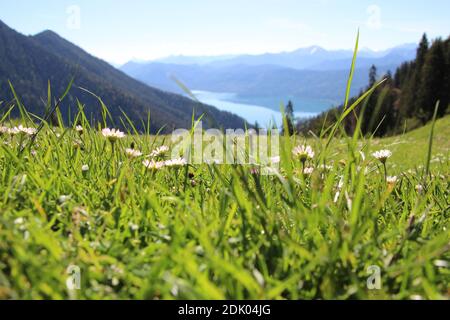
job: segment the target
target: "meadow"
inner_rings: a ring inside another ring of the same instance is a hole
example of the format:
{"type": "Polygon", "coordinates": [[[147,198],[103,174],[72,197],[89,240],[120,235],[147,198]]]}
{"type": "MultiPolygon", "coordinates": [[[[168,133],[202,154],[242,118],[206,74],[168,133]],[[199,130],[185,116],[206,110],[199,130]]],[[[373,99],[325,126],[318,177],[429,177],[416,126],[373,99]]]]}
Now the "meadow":
{"type": "Polygon", "coordinates": [[[181,161],[167,162],[171,137],[129,133],[122,135],[116,132],[92,128],[84,121],[73,127],[52,127],[45,122],[37,131],[25,116],[20,122],[3,119],[0,140],[0,299],[358,299],[449,299],[449,212],[449,154],[450,116],[412,132],[384,139],[357,137],[282,137],[280,167],[273,175],[262,175],[258,166],[209,164],[189,165],[181,161]],[[79,271],[80,289],[68,285],[73,268],[79,271]],[[393,156],[376,159],[374,151],[389,150],[393,156]]]}

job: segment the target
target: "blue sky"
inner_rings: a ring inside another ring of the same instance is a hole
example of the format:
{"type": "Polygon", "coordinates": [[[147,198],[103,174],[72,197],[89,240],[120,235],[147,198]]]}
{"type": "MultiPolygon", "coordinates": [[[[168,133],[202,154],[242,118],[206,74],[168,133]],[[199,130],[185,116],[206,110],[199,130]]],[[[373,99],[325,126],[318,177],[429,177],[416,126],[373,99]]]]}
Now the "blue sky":
{"type": "Polygon", "coordinates": [[[319,45],[329,49],[353,48],[357,28],[361,30],[361,46],[378,50],[405,43],[417,42],[424,31],[432,38],[438,36],[447,37],[450,33],[450,0],[383,0],[375,1],[357,0],[206,0],[90,0],[61,0],[57,1],[47,0],[34,1],[26,0],[0,0],[0,19],[16,30],[26,34],[34,34],[46,29],[51,29],[95,55],[114,63],[123,63],[131,59],[151,59],[172,55],[210,55],[248,53],[252,54],[293,50],[300,47],[319,45]]]}

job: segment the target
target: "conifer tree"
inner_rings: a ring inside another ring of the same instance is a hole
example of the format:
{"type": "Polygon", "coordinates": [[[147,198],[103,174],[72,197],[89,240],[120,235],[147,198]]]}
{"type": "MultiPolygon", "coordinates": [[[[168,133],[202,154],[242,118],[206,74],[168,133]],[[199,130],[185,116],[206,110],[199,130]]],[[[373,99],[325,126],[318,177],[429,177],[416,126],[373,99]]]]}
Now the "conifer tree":
{"type": "MultiPolygon", "coordinates": [[[[290,136],[294,134],[294,109],[292,101],[289,100],[287,106],[286,105],[285,115],[287,127],[284,128],[284,130],[286,130],[290,136]]],[[[283,121],[283,126],[285,125],[283,121]]]]}
{"type": "MultiPolygon", "coordinates": [[[[427,121],[432,117],[436,103],[443,98],[445,83],[445,63],[446,65],[443,42],[440,38],[434,41],[425,58],[424,64],[421,71],[421,79],[418,87],[417,102],[420,112],[419,117],[424,124],[427,121]]],[[[441,103],[445,103],[445,101],[440,101],[441,103]]]]}

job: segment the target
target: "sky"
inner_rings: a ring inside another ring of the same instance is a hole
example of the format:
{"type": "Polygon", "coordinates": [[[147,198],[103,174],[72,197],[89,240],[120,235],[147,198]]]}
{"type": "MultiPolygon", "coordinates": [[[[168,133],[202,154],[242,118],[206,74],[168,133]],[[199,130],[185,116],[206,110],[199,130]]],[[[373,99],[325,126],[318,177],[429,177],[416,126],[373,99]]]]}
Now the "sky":
{"type": "Polygon", "coordinates": [[[291,51],[303,47],[318,45],[328,49],[353,49],[358,27],[360,31],[360,46],[380,50],[406,43],[417,43],[424,32],[431,38],[450,35],[450,0],[444,0],[313,0],[127,0],[42,0],[38,1],[22,0],[0,0],[0,19],[14,29],[28,35],[50,29],[92,54],[115,64],[121,64],[133,59],[148,60],[174,55],[189,55],[256,54],[267,52],[291,51]]]}

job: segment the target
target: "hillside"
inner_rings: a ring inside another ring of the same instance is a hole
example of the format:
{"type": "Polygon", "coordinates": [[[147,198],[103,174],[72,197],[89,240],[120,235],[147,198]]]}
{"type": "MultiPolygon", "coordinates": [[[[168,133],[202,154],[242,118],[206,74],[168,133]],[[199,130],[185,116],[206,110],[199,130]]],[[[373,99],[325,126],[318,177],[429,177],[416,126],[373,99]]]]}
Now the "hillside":
{"type": "MultiPolygon", "coordinates": [[[[396,70],[394,74],[385,74],[381,72],[374,66],[369,71],[369,84],[364,91],[368,90],[375,85],[380,77],[386,80],[354,110],[356,111],[349,115],[344,122],[347,133],[352,134],[356,128],[357,119],[361,119],[361,130],[364,135],[374,134],[378,136],[394,135],[423,126],[432,119],[436,104],[439,102],[437,117],[439,118],[450,112],[450,37],[445,39],[439,38],[429,42],[425,33],[416,51],[416,56],[414,60],[401,64],[396,70]]],[[[345,106],[341,105],[304,122],[298,123],[298,130],[303,133],[312,132],[319,134],[323,128],[336,121],[345,106]]],[[[362,97],[363,91],[349,100],[349,106],[362,97]]]]}
{"type": "MultiPolygon", "coordinates": [[[[412,173],[417,169],[423,169],[426,163],[427,157],[430,133],[432,124],[430,123],[422,127],[403,134],[382,138],[376,138],[370,141],[370,148],[366,153],[366,157],[376,150],[385,149],[391,150],[393,154],[390,160],[392,163],[391,174],[400,174],[412,169],[412,173]]],[[[450,160],[450,141],[448,138],[450,135],[450,115],[436,121],[433,138],[431,163],[430,164],[433,169],[440,170],[443,165],[447,165],[450,160]]],[[[340,160],[343,154],[345,154],[348,149],[346,138],[337,141],[333,145],[334,160],[340,160]]],[[[358,145],[362,147],[368,142],[366,141],[360,141],[358,145]]]]}
{"type": "Polygon", "coordinates": [[[125,111],[127,115],[137,127],[142,129],[141,120],[146,120],[149,111],[151,115],[151,128],[153,132],[165,126],[167,131],[173,128],[186,128],[190,127],[193,109],[195,109],[197,117],[205,113],[205,126],[233,128],[243,127],[244,120],[236,116],[196,102],[184,97],[152,88],[124,74],[105,62],[92,56],[73,44],[67,41],[50,31],[46,31],[35,36],[26,37],[10,28],[0,21],[0,71],[0,100],[11,101],[13,97],[7,81],[12,81],[16,91],[29,111],[42,115],[47,97],[47,81],[51,82],[53,95],[57,97],[64,92],[72,76],[75,81],[68,98],[61,107],[62,116],[67,120],[77,111],[75,101],[79,100],[86,105],[85,111],[88,116],[95,120],[100,119],[100,109],[98,101],[91,95],[80,89],[85,88],[101,97],[109,109],[113,117],[115,125],[120,125],[119,117],[123,117],[121,109],[125,111]]]}
{"type": "MultiPolygon", "coordinates": [[[[417,167],[423,167],[426,163],[431,127],[431,122],[427,125],[409,132],[408,133],[382,139],[375,139],[372,144],[373,151],[384,148],[389,149],[393,151],[392,161],[399,166],[394,170],[399,173],[403,169],[413,169],[417,167]]],[[[447,164],[450,159],[450,115],[436,121],[434,131],[432,151],[431,165],[438,168],[444,164],[447,164]]]]}

